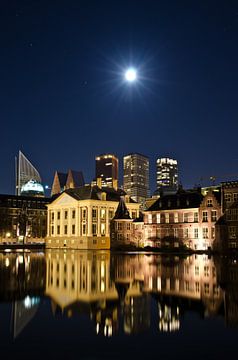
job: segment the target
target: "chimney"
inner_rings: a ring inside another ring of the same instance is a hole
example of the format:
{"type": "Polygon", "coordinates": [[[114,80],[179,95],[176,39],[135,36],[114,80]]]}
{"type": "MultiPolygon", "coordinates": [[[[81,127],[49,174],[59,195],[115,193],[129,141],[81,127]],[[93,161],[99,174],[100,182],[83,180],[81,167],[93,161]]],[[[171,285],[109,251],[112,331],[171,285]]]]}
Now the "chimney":
{"type": "Polygon", "coordinates": [[[99,177],[97,179],[97,185],[101,190],[102,186],[102,179],[103,178],[99,177]]]}

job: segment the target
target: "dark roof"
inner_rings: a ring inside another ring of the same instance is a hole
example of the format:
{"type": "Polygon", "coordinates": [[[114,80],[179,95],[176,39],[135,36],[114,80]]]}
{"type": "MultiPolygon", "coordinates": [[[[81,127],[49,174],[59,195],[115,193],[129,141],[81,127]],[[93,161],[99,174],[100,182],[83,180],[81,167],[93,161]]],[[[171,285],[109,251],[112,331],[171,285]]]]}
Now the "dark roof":
{"type": "Polygon", "coordinates": [[[116,211],[115,214],[114,219],[113,217],[114,221],[116,219],[120,220],[118,219],[131,219],[130,214],[129,216],[129,212],[124,201],[123,197],[121,197],[116,211]]]}
{"type": "Polygon", "coordinates": [[[66,173],[62,173],[57,171],[57,173],[56,171],[59,181],[61,189],[62,188],[66,185],[67,178],[67,174],[66,173]]]}
{"type": "Polygon", "coordinates": [[[72,170],[70,169],[68,172],[68,177],[70,172],[71,172],[72,177],[74,184],[75,187],[79,187],[84,186],[85,182],[84,181],[84,177],[82,171],[78,171],[72,170]]]}
{"type": "Polygon", "coordinates": [[[199,207],[203,199],[203,195],[198,191],[187,191],[183,190],[182,192],[181,190],[176,193],[177,194],[165,195],[161,197],[145,211],[152,211],[163,210],[178,209],[195,208],[199,207]]]}
{"type": "Polygon", "coordinates": [[[220,217],[216,223],[216,225],[226,225],[227,223],[225,217],[225,215],[224,215],[220,217]]]}
{"type": "MultiPolygon", "coordinates": [[[[97,186],[86,185],[78,188],[67,189],[67,190],[63,191],[77,200],[86,200],[88,199],[101,200],[101,197],[102,193],[106,193],[106,200],[109,201],[114,201],[119,202],[121,197],[125,195],[126,193],[121,189],[115,190],[114,188],[106,187],[100,188],[97,186]]],[[[135,201],[133,201],[130,197],[130,203],[135,203],[135,201]]]]}

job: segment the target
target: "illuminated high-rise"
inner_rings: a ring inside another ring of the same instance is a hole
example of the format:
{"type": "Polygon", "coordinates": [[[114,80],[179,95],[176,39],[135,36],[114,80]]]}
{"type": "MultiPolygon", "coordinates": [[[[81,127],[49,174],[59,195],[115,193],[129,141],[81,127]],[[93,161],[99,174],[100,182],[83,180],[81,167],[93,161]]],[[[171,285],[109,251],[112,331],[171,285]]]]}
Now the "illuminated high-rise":
{"type": "Polygon", "coordinates": [[[25,156],[20,150],[19,152],[18,159],[16,156],[16,195],[29,195],[34,196],[32,195],[44,196],[44,189],[41,183],[41,178],[39,173],[36,169],[32,164],[25,156]]]}
{"type": "Polygon", "coordinates": [[[137,153],[129,154],[123,157],[123,168],[124,172],[123,177],[123,189],[131,198],[137,202],[142,203],[148,198],[150,194],[149,187],[149,159],[145,156],[137,153]]]}
{"type": "Polygon", "coordinates": [[[158,158],[156,163],[157,169],[157,188],[156,192],[159,193],[161,192],[166,193],[164,192],[171,193],[176,192],[178,189],[178,167],[177,160],[168,158],[158,158]]]}
{"type": "Polygon", "coordinates": [[[118,159],[115,155],[111,154],[105,154],[98,156],[95,158],[96,164],[96,175],[95,173],[96,180],[98,183],[98,178],[101,182],[101,186],[104,187],[112,187],[117,188],[118,180],[118,159]]]}

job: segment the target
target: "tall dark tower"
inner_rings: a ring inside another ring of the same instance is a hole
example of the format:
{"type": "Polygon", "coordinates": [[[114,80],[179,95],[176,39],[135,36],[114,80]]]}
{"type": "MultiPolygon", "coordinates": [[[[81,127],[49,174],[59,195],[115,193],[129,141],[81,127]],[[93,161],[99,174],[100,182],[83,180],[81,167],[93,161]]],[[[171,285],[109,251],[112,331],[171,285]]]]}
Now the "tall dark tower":
{"type": "Polygon", "coordinates": [[[149,197],[150,193],[149,186],[149,160],[146,156],[137,153],[127,154],[129,155],[124,156],[123,161],[123,188],[126,193],[134,200],[139,203],[143,204],[145,200],[149,197]]]}
{"type": "Polygon", "coordinates": [[[101,186],[104,187],[112,187],[117,188],[118,184],[118,159],[115,155],[111,154],[105,154],[98,156],[95,158],[96,164],[96,180],[101,179],[101,186]]]}

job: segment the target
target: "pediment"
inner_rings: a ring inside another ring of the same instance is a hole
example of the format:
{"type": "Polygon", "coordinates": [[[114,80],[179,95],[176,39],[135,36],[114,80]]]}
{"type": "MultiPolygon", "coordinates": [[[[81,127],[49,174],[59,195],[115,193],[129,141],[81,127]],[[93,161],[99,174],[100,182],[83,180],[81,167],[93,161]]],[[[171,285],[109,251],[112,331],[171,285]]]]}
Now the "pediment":
{"type": "Polygon", "coordinates": [[[75,199],[71,196],[65,193],[62,193],[56,200],[51,203],[51,205],[68,205],[72,204],[77,203],[77,200],[75,199]]]}

